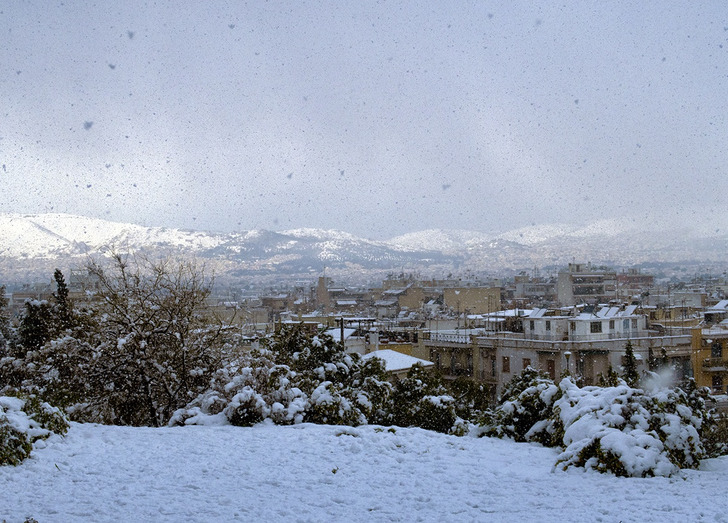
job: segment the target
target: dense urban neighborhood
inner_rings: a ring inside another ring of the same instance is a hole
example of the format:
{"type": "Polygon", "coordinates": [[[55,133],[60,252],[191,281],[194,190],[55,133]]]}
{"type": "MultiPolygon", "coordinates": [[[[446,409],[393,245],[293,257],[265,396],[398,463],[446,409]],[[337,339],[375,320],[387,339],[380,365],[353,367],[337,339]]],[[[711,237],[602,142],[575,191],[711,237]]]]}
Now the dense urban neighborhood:
{"type": "MultiPolygon", "coordinates": [[[[237,328],[251,346],[283,325],[302,324],[310,333],[325,332],[344,344],[346,352],[363,356],[378,351],[382,358],[395,353],[413,358],[438,371],[447,381],[464,376],[487,386],[494,400],[505,384],[529,366],[555,379],[568,371],[587,385],[594,385],[610,368],[620,370],[624,364],[626,343],[631,343],[639,373],[653,371],[658,367],[669,366],[676,384],[694,377],[698,386],[709,386],[714,394],[725,394],[728,381],[728,323],[728,282],[724,274],[700,276],[689,281],[656,282],[655,276],[635,268],[617,272],[609,267],[573,262],[548,278],[534,271],[506,279],[481,280],[474,278],[423,279],[411,274],[392,274],[377,287],[350,286],[322,275],[315,280],[298,280],[274,289],[216,288],[201,305],[208,316],[230,328],[237,328]]],[[[23,285],[5,293],[11,318],[21,319],[27,300],[50,300],[55,288],[50,280],[47,284],[23,285]]],[[[78,304],[93,304],[97,283],[85,268],[69,273],[69,296],[78,304]]],[[[398,372],[407,371],[400,360],[398,372]]]]}

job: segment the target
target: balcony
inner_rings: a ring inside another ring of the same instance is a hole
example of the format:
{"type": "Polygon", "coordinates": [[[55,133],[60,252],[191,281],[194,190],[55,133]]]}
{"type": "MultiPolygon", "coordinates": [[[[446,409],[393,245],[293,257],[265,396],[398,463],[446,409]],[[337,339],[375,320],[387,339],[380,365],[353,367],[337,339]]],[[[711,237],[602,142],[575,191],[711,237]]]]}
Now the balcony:
{"type": "Polygon", "coordinates": [[[469,334],[436,333],[434,332],[429,334],[429,341],[436,342],[441,342],[453,344],[471,344],[471,335],[469,334]]]}
{"type": "Polygon", "coordinates": [[[650,337],[650,331],[642,330],[634,330],[622,332],[609,332],[582,334],[569,333],[568,335],[564,333],[560,334],[528,334],[523,338],[538,341],[567,342],[567,341],[578,342],[592,342],[612,340],[624,340],[650,337]]]}
{"type": "Polygon", "coordinates": [[[671,356],[683,355],[688,356],[690,352],[690,345],[691,337],[687,335],[680,336],[640,337],[628,337],[611,338],[607,336],[598,335],[599,339],[589,336],[578,338],[573,336],[568,340],[523,338],[525,337],[485,336],[478,336],[476,340],[477,346],[483,349],[526,349],[546,352],[577,351],[623,351],[628,340],[632,343],[634,349],[645,351],[650,348],[657,350],[665,348],[671,356]]]}
{"type": "Polygon", "coordinates": [[[728,371],[728,360],[721,358],[705,358],[702,363],[702,370],[705,372],[723,372],[728,371]]]}

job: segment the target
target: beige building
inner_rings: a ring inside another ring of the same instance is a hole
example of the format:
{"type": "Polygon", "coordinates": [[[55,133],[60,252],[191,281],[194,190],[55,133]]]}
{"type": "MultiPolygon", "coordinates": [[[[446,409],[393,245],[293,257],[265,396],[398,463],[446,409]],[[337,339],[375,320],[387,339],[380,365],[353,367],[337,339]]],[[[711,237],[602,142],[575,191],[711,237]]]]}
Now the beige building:
{"type": "Polygon", "coordinates": [[[621,373],[627,342],[632,343],[639,371],[648,370],[649,354],[659,356],[663,348],[678,370],[678,379],[690,374],[691,335],[661,335],[647,329],[646,316],[636,313],[635,306],[625,308],[603,307],[587,313],[574,308],[569,314],[561,310],[535,309],[521,315],[522,332],[496,331],[475,333],[449,332],[430,332],[423,334],[418,348],[412,352],[414,356],[428,358],[448,378],[467,376],[491,385],[499,393],[505,384],[529,366],[539,369],[553,379],[557,379],[568,369],[571,374],[579,376],[586,385],[597,384],[599,375],[605,375],[610,367],[621,373]]]}
{"type": "Polygon", "coordinates": [[[416,286],[408,286],[402,293],[398,295],[398,304],[401,309],[417,310],[422,308],[424,305],[426,297],[423,288],[416,286]]]}
{"type": "Polygon", "coordinates": [[[710,387],[713,392],[724,394],[728,391],[728,300],[724,300],[705,312],[705,319],[702,325],[692,329],[692,363],[696,385],[700,387],[710,387]]]}
{"type": "Polygon", "coordinates": [[[454,288],[443,288],[443,301],[445,306],[458,313],[473,314],[486,314],[497,311],[501,309],[501,289],[496,287],[454,287],[454,288]]]}

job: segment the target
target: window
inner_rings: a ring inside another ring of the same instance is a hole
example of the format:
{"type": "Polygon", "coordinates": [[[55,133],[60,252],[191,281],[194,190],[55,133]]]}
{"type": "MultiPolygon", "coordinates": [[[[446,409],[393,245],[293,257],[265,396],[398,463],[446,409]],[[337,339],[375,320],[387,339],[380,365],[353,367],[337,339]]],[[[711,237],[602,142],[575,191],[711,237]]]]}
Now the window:
{"type": "Polygon", "coordinates": [[[631,326],[633,330],[636,330],[638,327],[638,322],[636,318],[632,318],[634,319],[631,319],[631,326]]]}
{"type": "Polygon", "coordinates": [[[502,359],[502,372],[505,373],[510,373],[510,358],[506,356],[505,355],[502,359]]]}
{"type": "Polygon", "coordinates": [[[609,323],[609,329],[610,331],[615,329],[615,322],[614,320],[610,320],[609,323]]]}
{"type": "Polygon", "coordinates": [[[576,362],[575,360],[576,373],[583,376],[585,373],[585,361],[584,359],[581,355],[577,358],[575,358],[576,362]]]}
{"type": "Polygon", "coordinates": [[[546,331],[550,331],[551,329],[551,321],[547,320],[545,323],[545,329],[546,331]]]}
{"type": "Polygon", "coordinates": [[[437,350],[431,348],[430,353],[430,359],[434,364],[435,362],[435,366],[438,371],[441,367],[440,354],[437,350]]]}
{"type": "Polygon", "coordinates": [[[529,358],[523,358],[522,362],[523,364],[523,368],[524,370],[531,366],[531,359],[529,358]]]}
{"type": "Polygon", "coordinates": [[[711,347],[711,358],[722,358],[722,346],[720,342],[714,342],[711,347]]]}
{"type": "Polygon", "coordinates": [[[723,385],[723,379],[721,375],[712,375],[712,387],[714,391],[721,391],[722,393],[723,385]]]}
{"type": "Polygon", "coordinates": [[[496,377],[497,369],[496,357],[492,357],[491,360],[491,375],[492,377],[496,377]]]}
{"type": "Polygon", "coordinates": [[[535,328],[534,320],[530,320],[529,323],[529,327],[532,332],[535,328]]]}
{"type": "Polygon", "coordinates": [[[576,330],[576,322],[572,322],[574,321],[570,322],[570,329],[572,332],[576,330]]]}
{"type": "Polygon", "coordinates": [[[590,327],[590,332],[593,333],[601,333],[602,331],[602,323],[600,322],[591,322],[590,327]]]}

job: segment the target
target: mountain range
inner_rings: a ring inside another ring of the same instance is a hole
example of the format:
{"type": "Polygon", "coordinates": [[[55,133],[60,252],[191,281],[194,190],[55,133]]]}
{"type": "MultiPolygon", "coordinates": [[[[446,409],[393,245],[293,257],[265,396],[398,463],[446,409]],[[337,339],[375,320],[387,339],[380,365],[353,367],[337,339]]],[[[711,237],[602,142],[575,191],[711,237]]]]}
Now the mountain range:
{"type": "Polygon", "coordinates": [[[693,229],[673,230],[645,230],[632,221],[604,220],[582,226],[568,225],[535,225],[498,234],[464,230],[423,230],[384,240],[365,239],[338,230],[298,229],[282,231],[258,230],[222,233],[145,226],[63,214],[22,214],[0,213],[0,281],[27,281],[35,277],[47,277],[55,267],[83,266],[88,257],[103,257],[113,251],[157,256],[170,254],[197,257],[213,265],[217,274],[233,277],[316,274],[324,270],[345,273],[400,270],[414,271],[435,275],[459,271],[485,272],[494,274],[525,269],[559,266],[575,261],[626,267],[647,263],[721,264],[728,259],[728,235],[718,230],[700,232],[693,229]]]}

